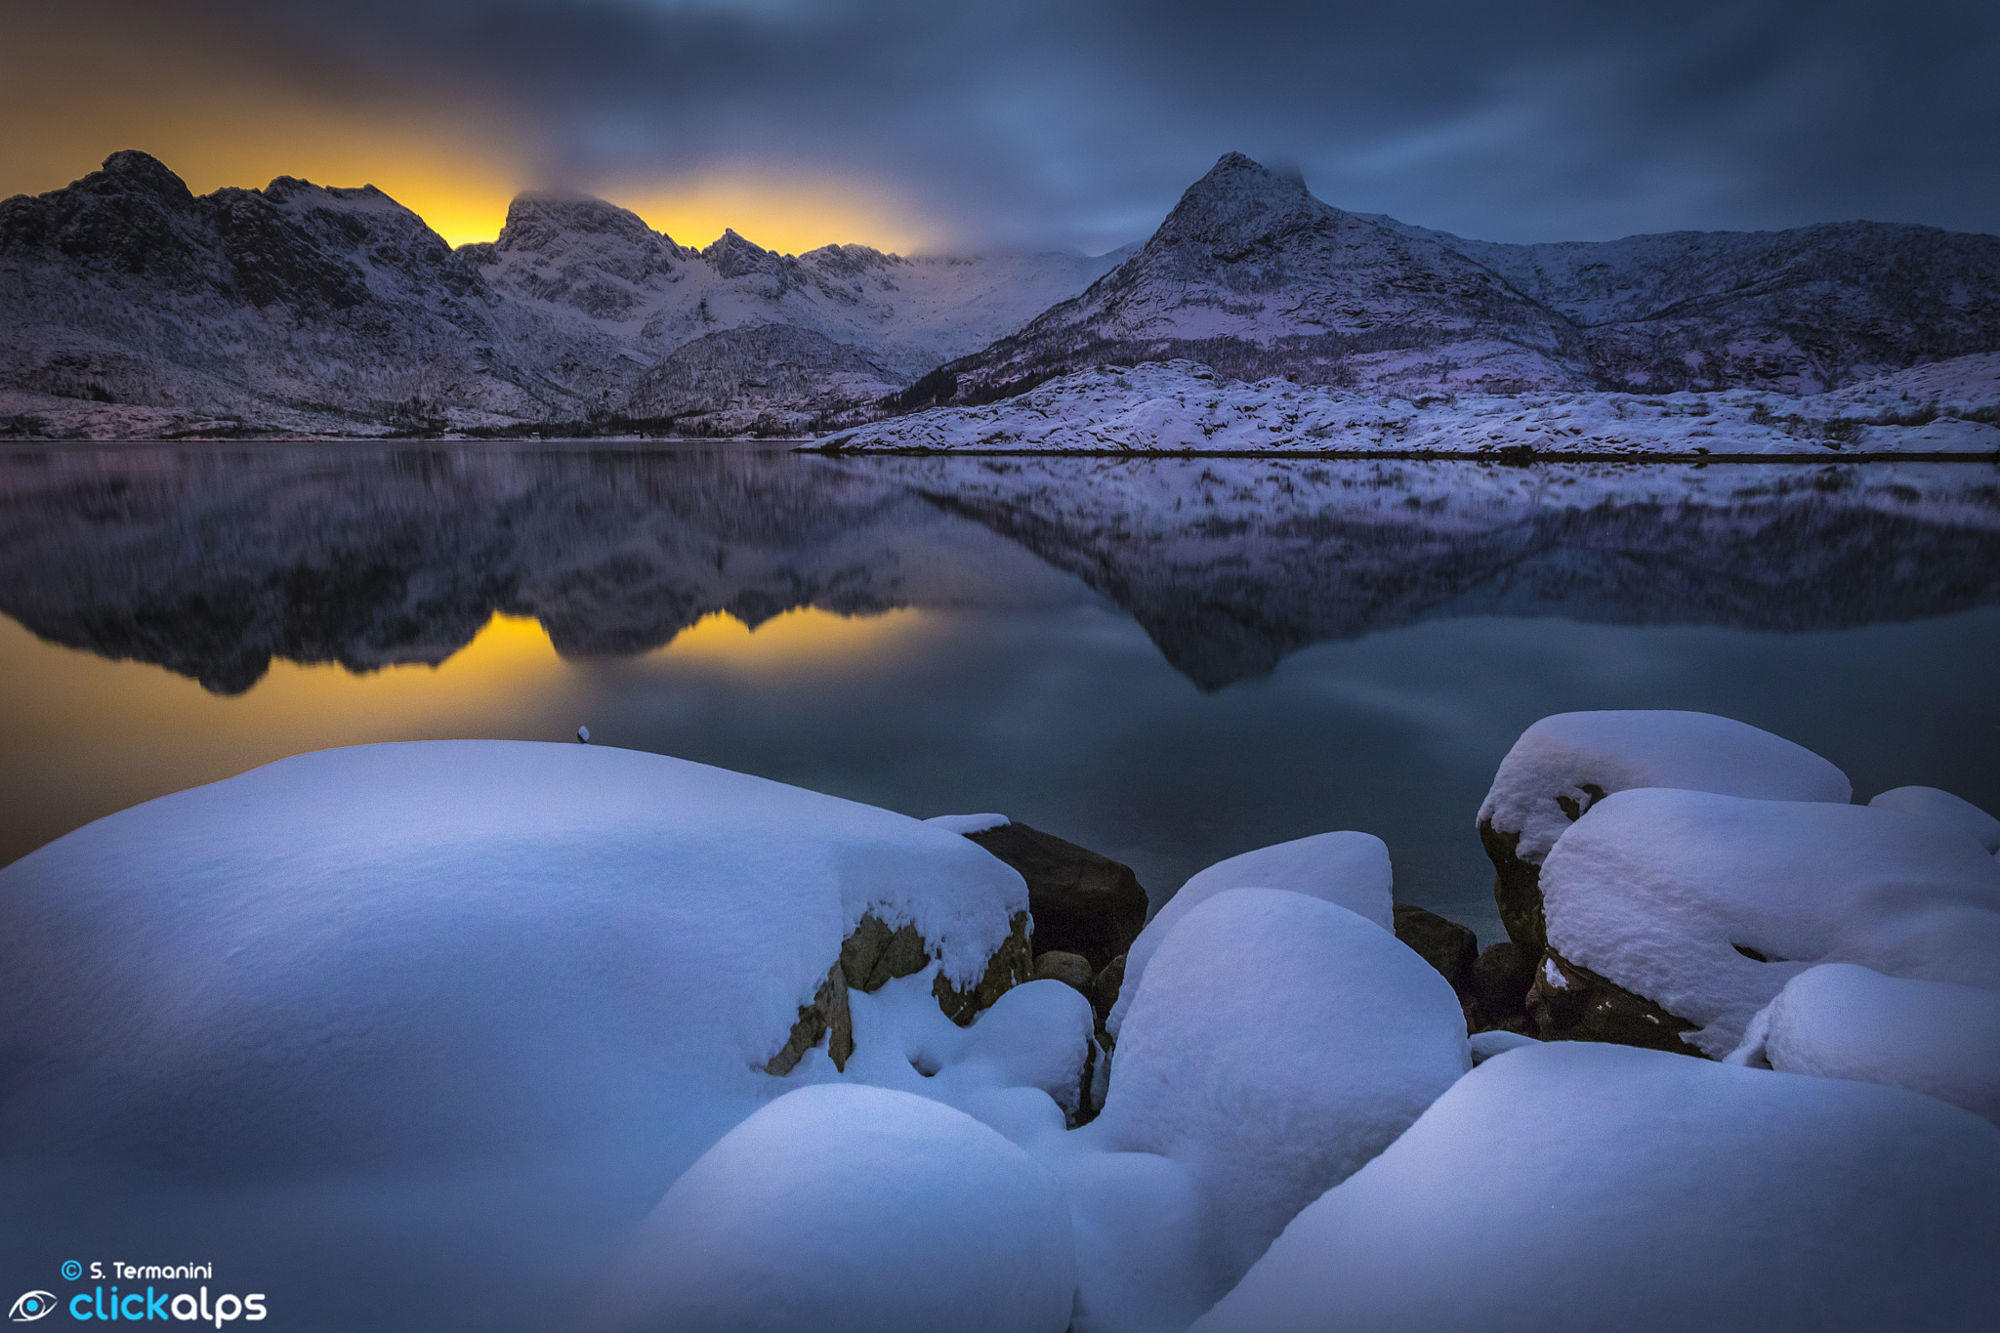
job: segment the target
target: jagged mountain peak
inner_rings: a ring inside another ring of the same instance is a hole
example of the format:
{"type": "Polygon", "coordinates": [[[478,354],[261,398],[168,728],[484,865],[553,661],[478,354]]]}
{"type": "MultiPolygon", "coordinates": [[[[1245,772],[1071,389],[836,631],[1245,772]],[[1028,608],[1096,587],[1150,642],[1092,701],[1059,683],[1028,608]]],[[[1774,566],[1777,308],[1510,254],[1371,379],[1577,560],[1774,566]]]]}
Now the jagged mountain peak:
{"type": "Polygon", "coordinates": [[[726,229],[722,236],[701,251],[701,257],[724,279],[737,278],[756,271],[776,270],[783,263],[783,258],[748,240],[732,229],[726,229]]]}
{"type": "Polygon", "coordinates": [[[184,181],[156,157],[139,150],[127,149],[114,152],[105,159],[99,171],[87,175],[75,183],[74,187],[90,193],[147,193],[178,201],[186,201],[193,197],[184,181]]]}
{"type": "Polygon", "coordinates": [[[1225,153],[1205,175],[1188,187],[1153,238],[1161,243],[1238,239],[1251,232],[1281,230],[1346,216],[1311,195],[1300,176],[1274,171],[1239,152],[1225,153]]]}
{"type": "Polygon", "coordinates": [[[635,213],[608,201],[588,195],[533,191],[520,193],[510,203],[506,220],[494,246],[499,250],[538,252],[566,244],[580,236],[604,237],[636,245],[679,248],[668,235],[656,231],[635,213]]]}

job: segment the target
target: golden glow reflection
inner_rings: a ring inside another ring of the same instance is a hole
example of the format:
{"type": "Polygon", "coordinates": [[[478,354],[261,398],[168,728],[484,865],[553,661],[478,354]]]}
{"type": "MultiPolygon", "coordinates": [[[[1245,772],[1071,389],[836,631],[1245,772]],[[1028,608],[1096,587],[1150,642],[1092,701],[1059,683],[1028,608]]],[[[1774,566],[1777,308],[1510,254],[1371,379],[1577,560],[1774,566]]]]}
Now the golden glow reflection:
{"type": "MultiPolygon", "coordinates": [[[[564,740],[584,721],[616,744],[616,730],[600,712],[606,695],[591,679],[596,665],[564,662],[541,625],[531,618],[495,614],[470,642],[434,667],[424,662],[393,663],[359,674],[337,664],[276,661],[250,690],[233,698],[211,694],[196,682],[156,666],[118,661],[44,642],[9,617],[0,617],[0,670],[20,706],[0,711],[0,811],[12,811],[7,844],[18,852],[57,836],[76,824],[170,791],[223,778],[292,753],[368,742],[464,736],[564,740]]],[[[752,627],[729,614],[709,614],[654,652],[605,665],[692,677],[699,684],[781,674],[833,676],[870,665],[927,624],[924,612],[906,609],[855,617],[801,606],[752,627]]]]}

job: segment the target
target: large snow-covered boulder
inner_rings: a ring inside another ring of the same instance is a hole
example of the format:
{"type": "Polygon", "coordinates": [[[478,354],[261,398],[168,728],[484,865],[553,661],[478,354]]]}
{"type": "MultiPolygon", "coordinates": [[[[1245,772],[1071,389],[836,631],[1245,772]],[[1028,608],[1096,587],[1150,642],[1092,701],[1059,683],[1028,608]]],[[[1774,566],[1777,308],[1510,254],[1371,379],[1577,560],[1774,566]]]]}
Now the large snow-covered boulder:
{"type": "Polygon", "coordinates": [[[1496,869],[1495,896],[1503,924],[1512,939],[1539,950],[1545,940],[1538,870],[1559,836],[1594,803],[1615,792],[1633,788],[1666,787],[1754,798],[1847,803],[1852,799],[1851,783],[1833,764],[1808,749],[1734,719],[1696,712],[1662,710],[1574,712],[1547,716],[1526,729],[1503,760],[1478,815],[1479,834],[1496,869]]]}
{"type": "Polygon", "coordinates": [[[1194,1327],[1202,1333],[1281,1333],[1337,1329],[1681,1329],[1968,1328],[1989,1326],[2000,1297],[2000,1133],[1966,1111],[1895,1089],[1737,1068],[1630,1048],[1562,1042],[1508,1052],[1487,1061],[1447,1092],[1382,1155],[1306,1209],[1235,1289],[1194,1327]]]}
{"type": "Polygon", "coordinates": [[[0,870],[0,1051],[0,1177],[43,1201],[0,1228],[0,1253],[49,1271],[90,1235],[130,1253],[165,1234],[222,1264],[254,1250],[274,1292],[418,1291],[490,1326],[518,1318],[521,1292],[577,1278],[710,1143],[787,1084],[765,1072],[841,974],[842,942],[870,917],[910,930],[944,990],[970,995],[1009,946],[1027,903],[1020,876],[961,837],[904,816],[701,765],[598,746],[432,741],[312,753],[141,805],[90,825],[0,870]],[[478,1306],[497,1284],[441,1277],[421,1246],[386,1245],[376,1229],[481,1237],[485,1253],[515,1253],[502,1311],[478,1306]],[[394,1182],[424,1179],[416,1199],[356,1208],[345,1244],[332,1242],[325,1193],[353,1201],[342,1181],[394,1182]],[[166,1221],[146,1209],[228,1187],[228,1198],[166,1221]],[[287,1202],[278,1182],[319,1181],[322,1203],[287,1202]],[[503,1180],[516,1180],[532,1204],[509,1199],[503,1180]]]}
{"type": "Polygon", "coordinates": [[[1007,1333],[1061,1333],[1070,1323],[1075,1280],[1074,1246],[1068,1209],[1059,1180],[1020,1148],[965,1114],[924,1097],[873,1087],[822,1085],[797,1090],[764,1106],[711,1147],[674,1185],[640,1230],[608,1293],[608,1326],[624,1329],[727,1333],[744,1329],[868,1333],[893,1329],[1007,1333]]]}
{"type": "MultiPolygon", "coordinates": [[[[1541,869],[1551,968],[1571,964],[1628,991],[1692,1027],[1685,1040],[1708,1055],[1722,1057],[1738,1045],[1752,1017],[1798,973],[1819,962],[1856,962],[1885,974],[2000,989],[2000,865],[1974,839],[1947,832],[1928,819],[1887,809],[1819,802],[1774,801],[1656,788],[1619,792],[1598,803],[1560,838],[1541,869]]],[[[1581,974],[1569,974],[1561,984],[1575,986],[1581,974]]]]}
{"type": "Polygon", "coordinates": [[[1215,894],[1186,914],[1162,942],[1139,982],[1112,1064],[1104,1111],[1084,1133],[1110,1149],[1158,1153],[1193,1167],[1220,1222],[1220,1268],[1239,1274],[1304,1205],[1376,1154],[1470,1067],[1463,1017],[1450,984],[1388,931],[1335,903],[1282,889],[1242,888],[1215,894]]]}
{"type": "Polygon", "coordinates": [[[2000,1125],[2000,992],[1942,982],[1889,977],[1853,963],[1830,963],[1810,968],[1794,977],[1752,1021],[1742,1045],[1728,1057],[1729,1061],[1803,1074],[1881,1083],[1910,1089],[1965,1108],[2000,1125]]]}
{"type": "Polygon", "coordinates": [[[1186,916],[1207,899],[1230,889],[1256,887],[1293,891],[1335,903],[1377,924],[1385,931],[1393,931],[1392,868],[1386,845],[1376,836],[1351,830],[1309,836],[1239,854],[1210,866],[1190,877],[1144,928],[1127,953],[1119,995],[1106,1021],[1107,1032],[1117,1037],[1142,975],[1155,951],[1186,916]]]}
{"type": "Polygon", "coordinates": [[[1907,786],[1882,792],[1869,801],[1870,807],[1890,809],[1928,819],[1971,837],[1990,852],[2000,853],[2000,820],[1977,806],[1949,792],[1927,786],[1907,786]]]}

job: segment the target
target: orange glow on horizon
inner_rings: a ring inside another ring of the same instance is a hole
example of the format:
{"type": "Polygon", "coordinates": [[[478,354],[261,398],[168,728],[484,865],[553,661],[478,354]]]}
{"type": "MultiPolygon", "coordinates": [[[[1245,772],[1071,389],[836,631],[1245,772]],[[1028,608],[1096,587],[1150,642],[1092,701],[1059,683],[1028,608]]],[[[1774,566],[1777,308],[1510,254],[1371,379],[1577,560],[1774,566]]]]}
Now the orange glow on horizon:
{"type": "MultiPolygon", "coordinates": [[[[276,76],[261,52],[227,31],[201,32],[194,16],[129,10],[121,40],[107,43],[85,15],[50,6],[25,17],[16,36],[38,59],[9,67],[0,83],[0,197],[53,191],[92,171],[113,151],[138,148],[160,159],[198,194],[229,186],[260,188],[282,174],[329,186],[374,185],[414,211],[453,246],[496,238],[513,197],[536,182],[525,134],[509,135],[510,106],[497,94],[465,94],[444,87],[315,87],[276,76]]],[[[910,254],[937,241],[886,188],[772,163],[748,163],[721,171],[696,171],[581,183],[577,188],[627,207],[681,244],[706,246],[729,228],[767,249],[797,254],[827,243],[861,243],[910,254]]]]}

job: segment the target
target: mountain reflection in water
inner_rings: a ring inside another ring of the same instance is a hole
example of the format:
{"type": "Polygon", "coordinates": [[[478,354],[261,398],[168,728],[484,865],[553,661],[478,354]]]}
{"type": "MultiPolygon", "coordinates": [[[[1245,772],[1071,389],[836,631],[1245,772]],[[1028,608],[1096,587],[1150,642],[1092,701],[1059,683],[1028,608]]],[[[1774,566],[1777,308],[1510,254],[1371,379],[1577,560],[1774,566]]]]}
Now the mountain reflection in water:
{"type": "MultiPolygon", "coordinates": [[[[1990,651],[2000,587],[2000,472],[1982,465],[1492,467],[1462,463],[1086,458],[820,458],[745,446],[643,450],[433,445],[161,446],[0,453],[0,609],[45,642],[188,676],[217,697],[255,696],[274,663],[336,664],[350,673],[448,661],[491,626],[518,626],[521,668],[486,665],[507,704],[453,724],[371,723],[365,686],[334,706],[352,725],[291,736],[298,745],[483,728],[495,734],[563,735],[546,681],[568,669],[591,672],[590,723],[603,740],[669,750],[927,814],[948,793],[1030,818],[1134,860],[1157,895],[1212,854],[1444,801],[1436,836],[1470,822],[1479,779],[1534,713],[1584,706],[1711,706],[1772,725],[1776,694],[1879,708],[1885,678],[1942,669],[1950,679],[1904,681],[1902,741],[1917,781],[1978,786],[1926,731],[1955,709],[1990,756],[1992,737],[1945,658],[1990,651]],[[676,660],[724,673],[664,714],[644,656],[673,643],[676,660]],[[1949,641],[1884,643],[1864,632],[1785,643],[1787,637],[1933,621],[1949,641]],[[1192,689],[1173,695],[1118,638],[1135,625],[1192,689]],[[1381,658],[1366,689],[1301,663],[1341,643],[1353,663],[1381,658]],[[835,656],[879,679],[837,691],[798,683],[835,656]],[[1632,640],[1631,627],[1755,631],[1722,640],[1632,640]],[[1376,773],[1370,792],[1346,799],[1325,771],[1349,763],[1376,773]],[[1092,733],[1119,709],[1147,711],[1143,740],[1092,733]],[[1316,805],[1260,792],[1305,776],[1324,785],[1316,805]],[[1380,700],[1449,663],[1454,674],[1415,700],[1380,700]],[[791,735],[745,733],[752,720],[730,709],[788,718],[791,735]],[[1455,738],[1466,748],[1440,791],[1436,753],[1455,738]],[[1042,771],[1020,749],[1033,733],[1042,771]]],[[[1481,921],[1476,859],[1423,846],[1398,859],[1399,883],[1440,877],[1481,921]]],[[[63,672],[13,672],[9,710],[63,710],[63,672]]],[[[163,757],[137,796],[218,776],[219,756],[176,777],[163,757]]],[[[44,838],[104,810],[88,803],[29,822],[44,838]]],[[[268,731],[230,756],[237,769],[270,758],[286,738],[268,731]]],[[[29,763],[56,739],[20,722],[8,748],[29,763]]]]}

